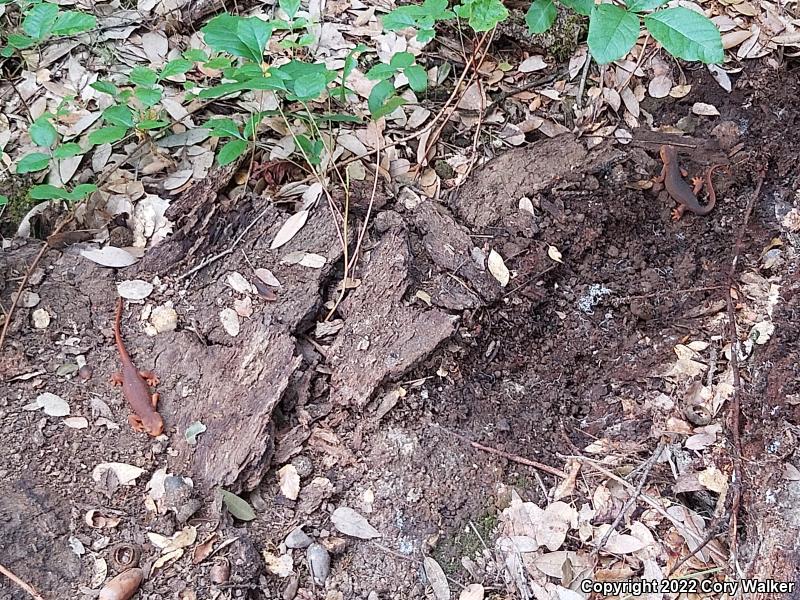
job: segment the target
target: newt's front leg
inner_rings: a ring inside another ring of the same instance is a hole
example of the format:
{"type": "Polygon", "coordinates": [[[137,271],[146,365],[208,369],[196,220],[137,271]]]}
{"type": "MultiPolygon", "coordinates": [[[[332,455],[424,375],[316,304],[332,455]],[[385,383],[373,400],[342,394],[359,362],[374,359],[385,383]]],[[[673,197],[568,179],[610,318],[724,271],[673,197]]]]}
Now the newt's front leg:
{"type": "Polygon", "coordinates": [[[139,372],[139,374],[151,387],[155,387],[159,382],[159,378],[155,373],[151,371],[144,370],[139,372]]]}

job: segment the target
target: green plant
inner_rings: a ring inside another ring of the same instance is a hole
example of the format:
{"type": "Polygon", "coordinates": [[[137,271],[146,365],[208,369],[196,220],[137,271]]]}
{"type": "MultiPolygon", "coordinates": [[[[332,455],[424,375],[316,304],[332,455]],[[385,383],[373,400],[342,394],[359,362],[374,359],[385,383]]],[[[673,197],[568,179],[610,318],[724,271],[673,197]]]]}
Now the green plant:
{"type": "Polygon", "coordinates": [[[21,25],[22,33],[9,33],[6,37],[7,46],[0,50],[0,55],[7,57],[11,56],[15,50],[30,48],[47,40],[52,37],[71,35],[84,32],[96,27],[96,17],[85,12],[68,10],[63,12],[57,4],[46,2],[19,2],[25,15],[21,25]]]}

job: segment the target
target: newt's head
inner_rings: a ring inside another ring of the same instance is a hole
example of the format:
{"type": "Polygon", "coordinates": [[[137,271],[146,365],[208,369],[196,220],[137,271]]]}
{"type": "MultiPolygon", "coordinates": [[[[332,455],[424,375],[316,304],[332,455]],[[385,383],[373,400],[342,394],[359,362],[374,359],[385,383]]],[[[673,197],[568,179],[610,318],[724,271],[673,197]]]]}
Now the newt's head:
{"type": "Polygon", "coordinates": [[[144,418],[142,420],[143,429],[151,436],[156,437],[162,434],[164,425],[162,417],[159,413],[154,411],[155,412],[150,413],[144,418]]]}
{"type": "Polygon", "coordinates": [[[664,164],[669,163],[676,162],[677,158],[677,151],[676,147],[669,145],[663,145],[660,147],[659,154],[661,159],[664,164]]]}

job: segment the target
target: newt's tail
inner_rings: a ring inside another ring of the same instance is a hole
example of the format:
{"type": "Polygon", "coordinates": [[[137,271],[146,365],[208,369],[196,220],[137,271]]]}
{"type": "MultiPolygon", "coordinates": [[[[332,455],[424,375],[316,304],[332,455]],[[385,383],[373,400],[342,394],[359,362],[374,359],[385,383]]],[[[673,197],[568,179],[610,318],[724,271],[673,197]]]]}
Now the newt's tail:
{"type": "Polygon", "coordinates": [[[123,343],[120,330],[121,324],[121,319],[123,307],[123,300],[120,295],[117,302],[115,322],[114,332],[116,344],[123,362],[130,361],[130,357],[123,343]]]}

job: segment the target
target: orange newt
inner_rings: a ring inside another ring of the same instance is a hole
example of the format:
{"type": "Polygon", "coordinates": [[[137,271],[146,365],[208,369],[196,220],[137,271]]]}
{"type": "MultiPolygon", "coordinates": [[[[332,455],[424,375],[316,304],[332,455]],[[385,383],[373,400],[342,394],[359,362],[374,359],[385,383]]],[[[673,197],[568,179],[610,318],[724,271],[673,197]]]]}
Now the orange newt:
{"type": "Polygon", "coordinates": [[[679,204],[672,212],[672,218],[675,222],[680,219],[687,209],[697,215],[707,215],[714,209],[716,197],[711,178],[713,171],[717,168],[723,166],[719,164],[713,165],[706,173],[705,178],[695,176],[692,180],[693,188],[683,178],[687,173],[679,167],[677,157],[677,150],[674,146],[662,145],[659,152],[663,165],[661,173],[654,181],[654,190],[659,192],[662,183],[670,197],[679,204]],[[707,193],[707,202],[704,206],[700,204],[697,195],[705,185],[707,193]]]}
{"type": "Polygon", "coordinates": [[[111,382],[115,385],[122,385],[123,394],[135,413],[128,416],[128,422],[136,432],[145,432],[154,437],[161,435],[163,428],[163,419],[156,409],[159,397],[158,393],[151,393],[149,386],[156,386],[159,381],[156,375],[149,371],[139,371],[133,363],[123,343],[120,330],[123,301],[120,296],[117,303],[114,333],[117,347],[119,351],[122,369],[111,377],[111,382]]]}

